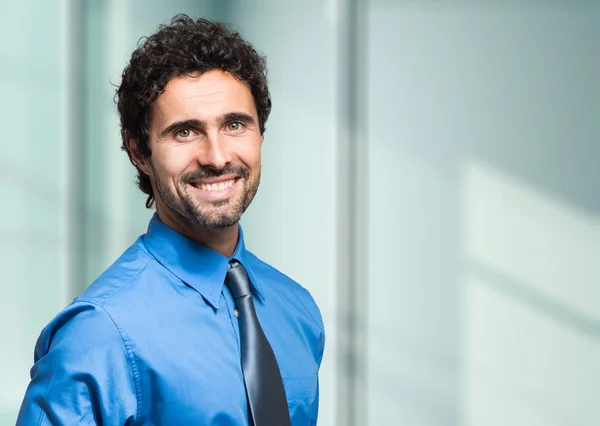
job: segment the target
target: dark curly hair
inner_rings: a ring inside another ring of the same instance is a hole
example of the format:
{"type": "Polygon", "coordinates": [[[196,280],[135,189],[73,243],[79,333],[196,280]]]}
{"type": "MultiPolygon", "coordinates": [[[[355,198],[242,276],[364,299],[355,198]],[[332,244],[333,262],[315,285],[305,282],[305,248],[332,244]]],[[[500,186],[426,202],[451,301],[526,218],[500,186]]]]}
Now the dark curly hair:
{"type": "Polygon", "coordinates": [[[130,62],[123,71],[121,83],[116,92],[115,98],[120,116],[122,141],[122,149],[127,152],[130,160],[137,170],[137,184],[140,190],[148,195],[145,207],[150,208],[154,203],[154,196],[149,178],[134,162],[126,142],[131,139],[137,141],[138,155],[148,158],[151,154],[149,143],[149,121],[151,105],[164,90],[168,82],[174,77],[182,75],[199,75],[215,69],[227,72],[249,86],[257,109],[260,131],[262,135],[271,109],[271,102],[266,75],[266,58],[259,54],[251,44],[242,39],[239,33],[232,30],[225,24],[202,19],[195,20],[186,15],[181,14],[176,16],[166,25],[161,25],[156,33],[140,40],[138,47],[132,54],[130,62]]]}

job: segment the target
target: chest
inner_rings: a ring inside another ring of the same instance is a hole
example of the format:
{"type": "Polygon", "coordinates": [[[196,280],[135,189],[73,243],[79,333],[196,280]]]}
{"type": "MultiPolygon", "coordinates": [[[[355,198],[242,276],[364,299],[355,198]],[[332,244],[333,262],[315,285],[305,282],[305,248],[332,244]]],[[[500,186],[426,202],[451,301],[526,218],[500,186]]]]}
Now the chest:
{"type": "MultiPolygon", "coordinates": [[[[235,315],[236,307],[228,294],[222,294],[217,311],[202,302],[192,306],[182,306],[174,312],[162,312],[158,309],[150,327],[145,327],[146,333],[137,337],[134,341],[144,417],[154,424],[186,425],[191,424],[240,425],[247,424],[247,403],[241,363],[239,318],[235,315]]],[[[293,424],[308,424],[311,411],[315,409],[317,397],[317,365],[313,346],[310,326],[290,309],[275,309],[265,304],[256,306],[261,325],[274,351],[282,376],[293,424]]]]}

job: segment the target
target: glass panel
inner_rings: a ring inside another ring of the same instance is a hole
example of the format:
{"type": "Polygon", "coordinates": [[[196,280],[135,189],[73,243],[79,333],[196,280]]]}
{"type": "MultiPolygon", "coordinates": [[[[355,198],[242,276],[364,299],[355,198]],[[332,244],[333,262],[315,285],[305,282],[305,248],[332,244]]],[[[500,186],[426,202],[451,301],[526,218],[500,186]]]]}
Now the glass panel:
{"type": "Polygon", "coordinates": [[[593,395],[600,395],[599,355],[600,305],[598,255],[600,251],[599,145],[599,76],[600,8],[591,2],[509,3],[458,2],[444,5],[427,2],[373,1],[369,16],[369,197],[370,213],[369,346],[369,424],[452,425],[596,425],[600,417],[593,395]]]}

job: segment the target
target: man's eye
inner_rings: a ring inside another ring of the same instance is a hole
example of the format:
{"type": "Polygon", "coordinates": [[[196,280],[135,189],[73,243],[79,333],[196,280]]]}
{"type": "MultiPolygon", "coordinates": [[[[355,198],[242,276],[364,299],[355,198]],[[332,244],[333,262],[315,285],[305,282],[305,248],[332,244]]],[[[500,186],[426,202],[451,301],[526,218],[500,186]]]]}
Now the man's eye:
{"type": "Polygon", "coordinates": [[[187,138],[191,136],[192,136],[192,131],[189,129],[182,129],[178,131],[177,130],[176,137],[187,138]]]}
{"type": "Polygon", "coordinates": [[[242,123],[238,121],[234,121],[234,122],[229,123],[227,127],[227,130],[232,131],[239,131],[243,126],[243,124],[242,123]]]}

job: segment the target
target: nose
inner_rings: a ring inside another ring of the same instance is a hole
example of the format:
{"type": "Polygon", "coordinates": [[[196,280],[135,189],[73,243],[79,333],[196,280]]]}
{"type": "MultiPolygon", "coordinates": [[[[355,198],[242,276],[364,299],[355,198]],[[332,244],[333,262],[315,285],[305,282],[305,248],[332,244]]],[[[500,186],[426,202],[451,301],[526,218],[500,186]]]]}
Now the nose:
{"type": "Polygon", "coordinates": [[[231,162],[232,158],[231,152],[226,143],[218,132],[208,134],[201,150],[198,156],[198,163],[202,166],[209,167],[218,170],[224,168],[227,164],[231,162]]]}

